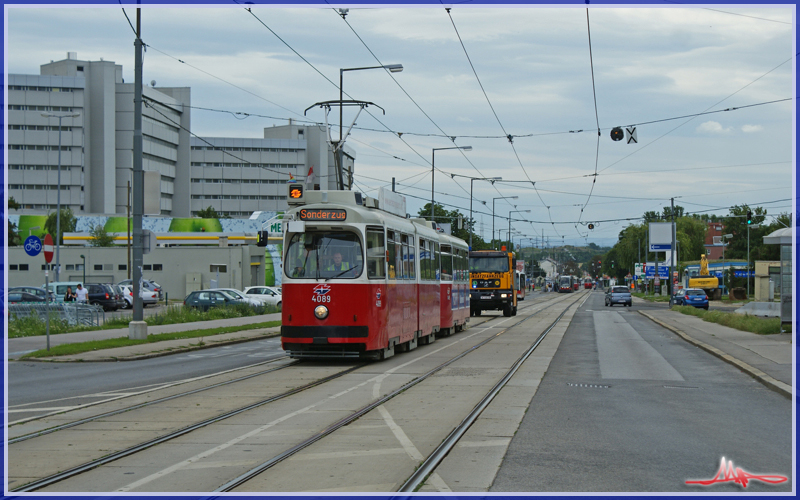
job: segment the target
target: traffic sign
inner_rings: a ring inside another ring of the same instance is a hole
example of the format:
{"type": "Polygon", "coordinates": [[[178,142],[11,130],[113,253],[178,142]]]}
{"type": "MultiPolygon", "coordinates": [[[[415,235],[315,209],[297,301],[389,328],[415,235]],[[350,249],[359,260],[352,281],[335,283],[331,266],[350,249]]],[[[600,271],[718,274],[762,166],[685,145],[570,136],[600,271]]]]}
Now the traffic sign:
{"type": "Polygon", "coordinates": [[[649,251],[652,252],[665,252],[671,250],[671,244],[650,244],[649,247],[649,251]]]}
{"type": "Polygon", "coordinates": [[[42,243],[40,239],[36,236],[32,235],[25,239],[24,248],[28,255],[34,257],[40,253],[42,249],[42,243]]]}
{"type": "Polygon", "coordinates": [[[44,252],[44,255],[46,263],[51,263],[53,256],[53,240],[50,234],[46,234],[44,240],[43,248],[44,252]]]}

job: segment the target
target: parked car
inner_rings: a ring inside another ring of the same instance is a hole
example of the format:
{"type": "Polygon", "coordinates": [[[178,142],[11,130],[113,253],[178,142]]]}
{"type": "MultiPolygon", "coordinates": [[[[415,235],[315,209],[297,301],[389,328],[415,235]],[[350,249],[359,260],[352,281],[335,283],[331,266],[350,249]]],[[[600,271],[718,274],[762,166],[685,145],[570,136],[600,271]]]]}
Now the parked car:
{"type": "Polygon", "coordinates": [[[205,311],[212,307],[216,307],[228,305],[245,304],[250,305],[250,303],[241,300],[221,290],[202,290],[192,292],[185,298],[184,305],[188,307],[193,307],[205,311]]]}
{"type": "Polygon", "coordinates": [[[101,306],[105,311],[113,311],[118,309],[118,304],[115,292],[109,284],[96,284],[90,283],[84,285],[88,292],[88,300],[89,304],[101,306]]]}
{"type": "MultiPolygon", "coordinates": [[[[154,305],[158,303],[158,293],[144,289],[139,291],[143,302],[143,307],[150,305],[154,305]]],[[[133,306],[133,291],[132,286],[122,285],[120,287],[123,293],[123,297],[126,303],[124,308],[131,309],[133,306]]]]}
{"type": "Polygon", "coordinates": [[[675,305],[686,305],[709,310],[709,305],[708,296],[704,290],[700,289],[687,288],[687,289],[678,290],[670,299],[670,306],[675,305]]]}
{"type": "Polygon", "coordinates": [[[612,306],[615,304],[622,304],[623,306],[627,305],[628,307],[632,307],[632,299],[630,291],[626,286],[613,286],[606,292],[605,299],[605,306],[612,306]]]}
{"type": "MultiPolygon", "coordinates": [[[[142,282],[142,287],[146,289],[154,292],[158,294],[158,299],[161,300],[163,299],[163,287],[156,282],[151,280],[143,279],[142,282]]],[[[133,286],[133,279],[126,279],[116,284],[120,285],[133,286]]]]}
{"type": "Polygon", "coordinates": [[[216,288],[214,289],[208,289],[215,291],[222,291],[238,300],[248,304],[252,306],[259,306],[263,304],[263,301],[257,298],[253,297],[249,297],[238,290],[231,288],[216,288]]]}
{"type": "Polygon", "coordinates": [[[46,303],[45,297],[37,295],[32,294],[28,292],[22,291],[17,291],[9,290],[6,296],[6,300],[8,304],[25,303],[46,303]]]}
{"type": "Polygon", "coordinates": [[[262,286],[256,286],[252,287],[246,287],[243,292],[247,297],[256,298],[262,301],[263,303],[275,306],[281,309],[282,303],[282,296],[280,292],[276,291],[276,289],[272,287],[262,286]]]}
{"type": "Polygon", "coordinates": [[[40,298],[40,301],[46,301],[48,297],[51,302],[55,301],[55,296],[53,292],[45,290],[45,288],[41,287],[31,287],[24,286],[20,287],[14,287],[7,289],[8,294],[16,292],[31,294],[36,296],[40,298]]]}
{"type": "Polygon", "coordinates": [[[127,302],[125,301],[123,292],[120,286],[112,284],[108,284],[114,292],[117,304],[117,309],[123,309],[127,307],[127,302]]]}

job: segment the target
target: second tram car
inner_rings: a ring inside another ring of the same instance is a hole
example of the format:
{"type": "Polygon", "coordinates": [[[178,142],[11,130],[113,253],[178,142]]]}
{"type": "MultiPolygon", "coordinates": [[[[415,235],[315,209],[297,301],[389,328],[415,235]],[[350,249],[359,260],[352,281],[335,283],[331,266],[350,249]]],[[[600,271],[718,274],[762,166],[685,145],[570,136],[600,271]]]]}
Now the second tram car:
{"type": "Polygon", "coordinates": [[[282,318],[281,337],[282,348],[293,358],[325,358],[356,357],[381,359],[435,340],[437,333],[447,334],[463,329],[468,320],[467,284],[469,275],[466,242],[437,232],[429,221],[404,218],[405,208],[395,210],[396,214],[380,209],[376,200],[351,191],[307,191],[297,184],[289,184],[289,211],[285,214],[282,318]]]}

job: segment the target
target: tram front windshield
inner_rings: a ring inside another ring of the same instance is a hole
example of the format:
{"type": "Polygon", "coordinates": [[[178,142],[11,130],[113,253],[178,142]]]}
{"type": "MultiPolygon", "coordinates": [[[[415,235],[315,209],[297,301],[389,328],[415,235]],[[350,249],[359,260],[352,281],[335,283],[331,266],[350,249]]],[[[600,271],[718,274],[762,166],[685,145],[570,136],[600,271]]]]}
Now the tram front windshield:
{"type": "Polygon", "coordinates": [[[286,253],[285,270],[288,278],[303,279],[354,279],[361,275],[363,270],[361,241],[357,233],[343,232],[317,232],[295,233],[290,239],[286,253]]]}

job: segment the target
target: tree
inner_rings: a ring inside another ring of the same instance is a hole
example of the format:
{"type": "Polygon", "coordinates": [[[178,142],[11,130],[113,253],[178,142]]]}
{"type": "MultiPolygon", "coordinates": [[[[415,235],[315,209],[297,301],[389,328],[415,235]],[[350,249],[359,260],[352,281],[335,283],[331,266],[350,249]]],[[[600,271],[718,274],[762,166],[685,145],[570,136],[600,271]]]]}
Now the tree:
{"type": "MultiPolygon", "coordinates": [[[[17,230],[17,225],[8,220],[8,246],[16,246],[20,244],[20,236],[17,230]]],[[[17,210],[17,209],[21,208],[21,205],[15,201],[14,197],[9,197],[8,202],[9,209],[17,210]]]]}
{"type": "Polygon", "coordinates": [[[66,232],[75,232],[77,223],[77,219],[74,215],[71,209],[67,207],[60,210],[60,227],[61,233],[57,235],[57,213],[55,212],[49,214],[44,225],[45,232],[51,235],[59,244],[63,244],[63,234],[66,232]]]}
{"type": "Polygon", "coordinates": [[[206,219],[228,219],[231,217],[227,215],[222,215],[217,212],[212,206],[209,206],[205,209],[201,209],[196,212],[196,217],[206,219]]]}
{"type": "Polygon", "coordinates": [[[94,247],[110,247],[114,246],[114,237],[108,233],[103,225],[96,225],[90,232],[91,236],[90,241],[90,245],[94,247]]]}

